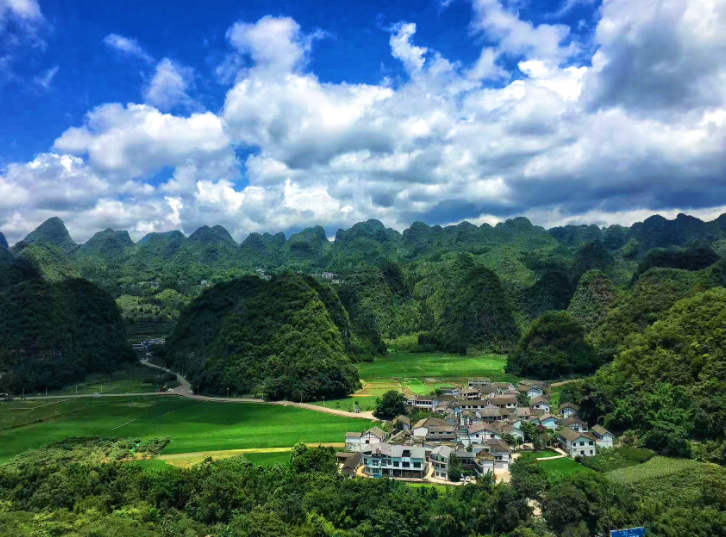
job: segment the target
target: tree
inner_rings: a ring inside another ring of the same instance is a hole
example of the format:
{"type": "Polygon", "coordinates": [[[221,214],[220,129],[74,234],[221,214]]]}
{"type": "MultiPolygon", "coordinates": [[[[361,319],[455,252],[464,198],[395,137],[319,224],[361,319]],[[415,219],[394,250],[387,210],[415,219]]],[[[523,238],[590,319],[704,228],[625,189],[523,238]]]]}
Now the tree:
{"type": "Polygon", "coordinates": [[[392,390],[385,393],[382,398],[377,402],[377,406],[374,415],[379,418],[389,420],[394,418],[399,415],[405,415],[406,411],[406,398],[402,393],[392,390]]]}
{"type": "Polygon", "coordinates": [[[452,453],[450,456],[448,466],[448,477],[450,481],[456,482],[460,481],[463,474],[463,468],[459,460],[456,455],[452,453]]]}
{"type": "Polygon", "coordinates": [[[590,373],[599,365],[596,353],[585,340],[584,328],[572,315],[564,311],[552,311],[546,313],[533,323],[507,361],[506,371],[521,376],[530,376],[546,379],[557,378],[574,373],[590,373]]]}

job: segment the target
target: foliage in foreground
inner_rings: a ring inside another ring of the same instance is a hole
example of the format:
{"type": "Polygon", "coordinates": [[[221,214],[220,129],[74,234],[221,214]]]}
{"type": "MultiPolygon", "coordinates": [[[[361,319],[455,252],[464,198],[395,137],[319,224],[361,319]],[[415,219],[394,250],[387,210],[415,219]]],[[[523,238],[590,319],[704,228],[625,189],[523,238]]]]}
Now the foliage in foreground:
{"type": "Polygon", "coordinates": [[[512,484],[493,485],[489,480],[441,491],[433,487],[415,487],[385,479],[344,479],[338,472],[333,449],[296,446],[288,463],[263,468],[240,457],[216,461],[207,460],[189,469],[169,467],[157,470],[125,462],[100,462],[97,457],[82,457],[84,448],[90,453],[127,449],[128,441],[76,440],[70,444],[74,458],[58,457],[61,444],[29,453],[0,468],[0,535],[109,536],[170,536],[367,537],[435,537],[487,535],[498,537],[563,536],[605,534],[608,528],[646,525],[650,536],[718,535],[726,520],[725,472],[717,467],[677,470],[660,475],[660,488],[647,479],[626,484],[592,472],[562,477],[547,477],[536,460],[526,458],[512,465],[512,484]],[[545,516],[535,520],[529,501],[538,500],[545,516]],[[19,459],[43,464],[19,464],[19,459]]]}

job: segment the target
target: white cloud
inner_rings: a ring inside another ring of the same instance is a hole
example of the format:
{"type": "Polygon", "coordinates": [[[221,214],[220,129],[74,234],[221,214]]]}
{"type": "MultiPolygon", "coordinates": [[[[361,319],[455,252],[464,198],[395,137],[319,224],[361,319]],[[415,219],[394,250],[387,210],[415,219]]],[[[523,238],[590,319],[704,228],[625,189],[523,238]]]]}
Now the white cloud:
{"type": "Polygon", "coordinates": [[[106,36],[103,41],[108,46],[126,55],[140,59],[149,64],[154,63],[153,57],[146,52],[144,48],[140,45],[136,39],[126,37],[113,33],[106,36]]]}
{"type": "Polygon", "coordinates": [[[575,52],[577,47],[571,42],[567,43],[570,33],[569,26],[544,24],[536,25],[528,21],[521,20],[516,11],[510,11],[503,6],[501,0],[473,0],[475,15],[472,26],[475,31],[484,33],[487,38],[496,41],[500,52],[520,56],[524,56],[529,59],[547,60],[561,62],[575,52]]]}
{"type": "Polygon", "coordinates": [[[34,82],[41,88],[45,90],[49,90],[51,86],[52,82],[59,70],[59,66],[55,65],[47,70],[41,75],[35,77],[34,82]]]}
{"type": "Polygon", "coordinates": [[[144,101],[164,111],[170,110],[176,106],[193,107],[197,106],[195,102],[186,92],[193,86],[194,69],[182,66],[165,57],[158,63],[153,77],[147,86],[143,89],[144,101]]]}
{"type": "Polygon", "coordinates": [[[40,7],[37,0],[0,0],[0,32],[2,30],[9,19],[13,18],[19,21],[39,21],[43,19],[40,7]]]}
{"type": "Polygon", "coordinates": [[[106,104],[88,112],[84,126],[70,128],[55,141],[54,149],[77,155],[87,155],[91,166],[101,171],[123,177],[145,177],[167,167],[194,163],[205,173],[222,176],[232,176],[236,167],[236,159],[220,118],[210,112],[196,113],[187,118],[161,113],[157,109],[147,105],[130,104],[125,107],[120,104],[106,104]]]}
{"type": "MultiPolygon", "coordinates": [[[[70,227],[81,239],[93,229],[126,226],[134,233],[180,228],[189,233],[202,224],[222,224],[240,241],[251,231],[288,231],[315,224],[343,227],[373,217],[401,230],[415,220],[444,223],[467,220],[492,222],[522,213],[547,226],[568,222],[627,223],[658,210],[667,216],[682,210],[708,216],[726,204],[726,160],[726,84],[705,93],[681,93],[686,98],[666,99],[673,87],[643,93],[638,90],[666,80],[682,83],[686,56],[671,55],[662,73],[645,61],[653,41],[652,21],[672,21],[662,33],[661,49],[672,45],[714,65],[700,68],[694,88],[709,88],[726,68],[726,55],[715,54],[723,38],[717,31],[721,11],[713,1],[695,0],[687,5],[663,0],[660,11],[636,2],[630,11],[611,1],[604,3],[596,32],[600,48],[590,67],[572,63],[573,46],[568,31],[559,26],[534,25],[494,0],[478,0],[474,24],[488,41],[477,62],[465,66],[411,41],[416,28],[402,23],[390,37],[391,54],[404,62],[411,76],[397,83],[361,84],[323,82],[308,68],[314,34],[305,34],[294,20],[266,17],[255,23],[236,23],[227,34],[236,53],[234,80],[219,114],[204,112],[184,117],[163,112],[149,104],[107,104],[90,111],[82,125],[67,130],[54,143],[59,155],[9,167],[0,177],[0,229],[16,240],[30,225],[55,213],[71,219],[70,227]],[[638,55],[644,78],[614,83],[638,55]],[[49,181],[60,176],[69,186],[36,197],[36,190],[56,190],[49,181]],[[516,77],[502,69],[516,61],[516,77]],[[237,162],[236,151],[249,153],[244,163],[237,162]]],[[[167,109],[188,93],[189,83],[170,74],[171,97],[147,100],[167,109]]]]}
{"type": "Polygon", "coordinates": [[[413,45],[411,40],[416,31],[416,23],[398,23],[392,30],[392,34],[390,38],[390,44],[393,56],[401,61],[408,72],[412,74],[420,70],[424,65],[427,48],[413,45]]]}
{"type": "Polygon", "coordinates": [[[13,71],[13,64],[22,59],[29,49],[43,49],[47,46],[41,30],[48,30],[52,28],[44,18],[37,0],[0,0],[0,85],[10,80],[20,80],[19,76],[13,71]]]}
{"type": "Polygon", "coordinates": [[[490,47],[483,48],[479,58],[472,68],[468,71],[468,76],[476,80],[490,80],[509,79],[511,75],[504,69],[496,64],[498,53],[494,48],[490,47]]]}

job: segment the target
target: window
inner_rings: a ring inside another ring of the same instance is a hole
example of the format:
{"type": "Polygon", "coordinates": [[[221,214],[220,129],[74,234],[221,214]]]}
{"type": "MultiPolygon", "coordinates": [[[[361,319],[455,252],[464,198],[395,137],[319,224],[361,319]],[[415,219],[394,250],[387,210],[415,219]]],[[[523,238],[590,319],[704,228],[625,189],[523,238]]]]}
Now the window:
{"type": "Polygon", "coordinates": [[[393,464],[394,467],[398,467],[400,466],[400,462],[398,461],[394,461],[393,464]]]}
{"type": "Polygon", "coordinates": [[[410,462],[403,462],[403,468],[410,468],[410,462]]]}
{"type": "Polygon", "coordinates": [[[419,462],[414,462],[413,464],[414,468],[421,468],[421,463],[419,462]]]}
{"type": "Polygon", "coordinates": [[[589,452],[589,455],[593,455],[593,451],[591,449],[589,452]]]}

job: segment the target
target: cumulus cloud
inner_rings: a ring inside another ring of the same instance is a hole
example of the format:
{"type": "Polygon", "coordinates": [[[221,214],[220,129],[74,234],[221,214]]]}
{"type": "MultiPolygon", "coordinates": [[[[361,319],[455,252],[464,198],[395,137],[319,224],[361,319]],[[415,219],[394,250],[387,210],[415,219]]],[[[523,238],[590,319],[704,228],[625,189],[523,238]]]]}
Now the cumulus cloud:
{"type": "Polygon", "coordinates": [[[144,48],[140,45],[136,39],[127,37],[112,33],[106,36],[103,41],[109,47],[123,54],[143,60],[145,62],[150,64],[154,63],[153,57],[146,52],[144,48]]]}
{"type": "Polygon", "coordinates": [[[193,86],[194,70],[179,64],[165,57],[157,64],[154,75],[143,91],[144,101],[163,111],[171,110],[176,106],[191,108],[196,106],[195,102],[186,92],[193,86]]]}
{"type": "MultiPolygon", "coordinates": [[[[73,220],[70,227],[80,240],[93,228],[126,226],[134,233],[175,228],[190,232],[202,224],[223,224],[239,241],[252,231],[289,231],[317,223],[332,228],[375,217],[400,230],[415,220],[451,224],[468,218],[481,224],[525,213],[538,224],[631,222],[658,210],[667,215],[684,210],[697,215],[712,215],[726,204],[726,160],[726,85],[715,86],[726,65],[726,56],[713,54],[723,39],[717,30],[722,12],[715,2],[696,0],[685,5],[676,0],[642,3],[624,0],[604,2],[595,37],[600,48],[589,65],[576,64],[571,53],[578,50],[566,26],[533,24],[496,0],[476,0],[473,25],[488,41],[478,60],[466,66],[412,41],[416,27],[402,22],[388,35],[391,57],[401,60],[411,76],[397,83],[361,84],[323,82],[308,68],[315,33],[306,33],[293,19],[265,17],[257,22],[236,22],[226,34],[237,58],[233,84],[219,113],[193,113],[187,117],[164,112],[177,97],[147,99],[148,104],[106,104],[90,111],[81,125],[65,131],[54,143],[55,154],[12,166],[0,175],[0,230],[13,238],[54,211],[73,220]],[[674,46],[696,60],[714,63],[694,74],[677,53],[659,69],[645,60],[653,52],[653,21],[669,21],[660,47],[674,46]],[[643,79],[619,78],[641,64],[643,79]],[[65,189],[44,185],[55,176],[65,178],[65,189]],[[57,188],[36,198],[33,192],[57,188]]],[[[187,94],[188,83],[173,76],[168,86],[187,94]]]]}
{"type": "Polygon", "coordinates": [[[236,158],[220,118],[211,112],[195,113],[187,118],[162,113],[156,108],[146,105],[130,104],[125,106],[115,103],[100,106],[88,113],[83,126],[70,128],[55,141],[54,146],[56,150],[76,155],[87,155],[89,164],[100,171],[123,178],[136,178],[147,177],[166,167],[180,166],[193,163],[209,175],[229,176],[234,173],[236,158]]]}
{"type": "Polygon", "coordinates": [[[424,65],[427,48],[413,45],[411,40],[416,31],[416,23],[400,23],[394,26],[390,40],[390,44],[393,56],[402,61],[406,70],[410,73],[414,73],[420,70],[424,65]]]}
{"type": "Polygon", "coordinates": [[[676,113],[699,108],[721,106],[726,96],[726,4],[721,0],[677,0],[650,2],[634,0],[606,0],[601,7],[602,18],[596,32],[596,41],[599,48],[593,59],[593,71],[588,75],[586,90],[588,104],[593,110],[621,106],[635,113],[676,113]]]}

